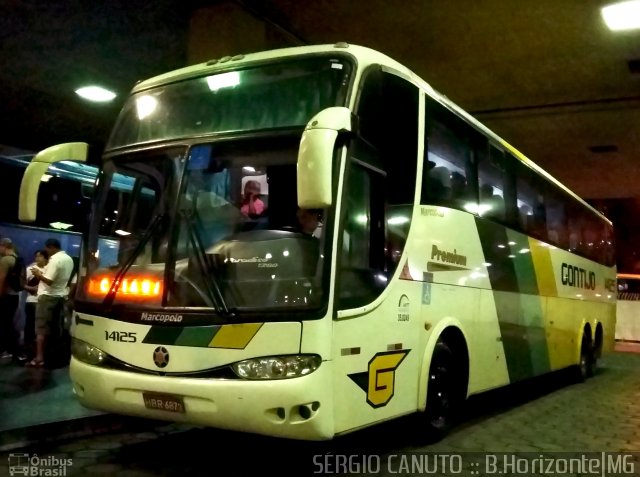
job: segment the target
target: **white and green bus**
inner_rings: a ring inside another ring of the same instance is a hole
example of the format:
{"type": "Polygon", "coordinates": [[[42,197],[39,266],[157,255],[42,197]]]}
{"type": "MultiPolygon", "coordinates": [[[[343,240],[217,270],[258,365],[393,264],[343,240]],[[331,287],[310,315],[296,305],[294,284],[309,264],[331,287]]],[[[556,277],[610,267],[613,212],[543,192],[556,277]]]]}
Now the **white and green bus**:
{"type": "MultiPolygon", "coordinates": [[[[370,49],[341,43],[288,49],[220,58],[137,83],[122,110],[107,145],[98,179],[75,303],[71,372],[74,392],[84,406],[111,412],[298,439],[322,440],[405,415],[415,414],[416,425],[426,436],[439,437],[447,431],[466,397],[566,367],[582,378],[593,373],[597,358],[612,347],[615,327],[616,274],[611,223],[581,199],[398,62],[370,49]],[[115,239],[118,259],[107,260],[98,252],[99,239],[115,239]],[[112,186],[114,174],[130,179],[127,191],[112,186]],[[302,216],[314,227],[300,226],[302,216]]],[[[21,192],[22,220],[33,220],[39,175],[54,161],[86,159],[86,144],[57,145],[39,153],[25,176],[21,192]]]]}

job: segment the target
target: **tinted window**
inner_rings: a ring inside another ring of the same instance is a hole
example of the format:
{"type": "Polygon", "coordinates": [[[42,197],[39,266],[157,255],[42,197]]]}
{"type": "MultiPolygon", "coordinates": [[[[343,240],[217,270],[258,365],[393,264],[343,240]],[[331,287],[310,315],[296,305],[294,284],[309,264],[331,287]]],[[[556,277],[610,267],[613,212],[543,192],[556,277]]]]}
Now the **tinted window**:
{"type": "Polygon", "coordinates": [[[360,138],[351,146],[345,184],[341,268],[339,286],[339,301],[342,309],[362,306],[374,300],[382,291],[395,271],[404,250],[410,226],[414,201],[417,163],[419,90],[416,86],[395,75],[372,68],[367,74],[357,109],[360,127],[360,138]]]}
{"type": "Polygon", "coordinates": [[[424,158],[421,203],[428,204],[434,204],[474,211],[477,196],[473,163],[475,157],[474,144],[478,143],[476,133],[458,117],[438,103],[428,98],[426,104],[425,158],[424,158]]]}

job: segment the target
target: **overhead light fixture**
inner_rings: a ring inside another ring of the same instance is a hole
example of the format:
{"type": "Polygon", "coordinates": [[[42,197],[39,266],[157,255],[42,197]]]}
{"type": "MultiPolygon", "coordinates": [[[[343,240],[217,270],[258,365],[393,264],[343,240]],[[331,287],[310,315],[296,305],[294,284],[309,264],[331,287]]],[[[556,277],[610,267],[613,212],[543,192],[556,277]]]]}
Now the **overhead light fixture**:
{"type": "Polygon", "coordinates": [[[80,88],[74,92],[83,98],[93,102],[108,102],[113,100],[117,96],[113,92],[98,86],[89,86],[80,88]]]}
{"type": "Polygon", "coordinates": [[[640,28],[640,0],[630,0],[609,5],[602,8],[601,11],[603,18],[610,30],[617,31],[628,30],[640,28]]]}
{"type": "Polygon", "coordinates": [[[74,225],[61,222],[52,222],[54,223],[50,223],[50,225],[51,227],[56,229],[65,230],[72,227],[74,225]]]}

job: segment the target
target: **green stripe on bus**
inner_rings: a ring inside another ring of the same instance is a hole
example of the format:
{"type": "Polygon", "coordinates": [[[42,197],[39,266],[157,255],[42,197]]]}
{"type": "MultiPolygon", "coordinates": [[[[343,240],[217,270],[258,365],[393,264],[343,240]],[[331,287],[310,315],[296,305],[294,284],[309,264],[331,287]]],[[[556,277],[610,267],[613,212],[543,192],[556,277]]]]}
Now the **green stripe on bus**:
{"type": "Polygon", "coordinates": [[[515,382],[549,370],[549,361],[544,322],[544,309],[538,290],[534,264],[527,237],[497,224],[478,218],[476,222],[486,263],[491,263],[488,272],[493,294],[510,381],[515,382]]]}
{"type": "Polygon", "coordinates": [[[184,346],[201,347],[208,347],[211,341],[222,327],[218,325],[219,326],[190,327],[167,327],[159,326],[151,328],[143,340],[143,343],[184,346]]]}
{"type": "Polygon", "coordinates": [[[519,292],[518,282],[513,259],[509,257],[510,253],[509,239],[507,235],[505,227],[480,218],[476,218],[476,223],[485,259],[485,261],[491,264],[488,268],[488,272],[491,284],[493,290],[519,292]]]}
{"type": "Polygon", "coordinates": [[[517,280],[519,293],[531,294],[538,295],[538,289],[533,261],[531,252],[529,248],[529,242],[527,237],[521,234],[511,230],[507,230],[508,246],[510,252],[509,256],[513,262],[517,280]]]}
{"type": "Polygon", "coordinates": [[[153,326],[144,338],[142,343],[159,344],[170,345],[175,343],[181,333],[183,328],[157,326],[153,326]]]}
{"type": "Polygon", "coordinates": [[[222,326],[208,326],[204,327],[185,327],[175,343],[177,345],[183,346],[204,347],[208,347],[209,343],[220,329],[222,326]]]}

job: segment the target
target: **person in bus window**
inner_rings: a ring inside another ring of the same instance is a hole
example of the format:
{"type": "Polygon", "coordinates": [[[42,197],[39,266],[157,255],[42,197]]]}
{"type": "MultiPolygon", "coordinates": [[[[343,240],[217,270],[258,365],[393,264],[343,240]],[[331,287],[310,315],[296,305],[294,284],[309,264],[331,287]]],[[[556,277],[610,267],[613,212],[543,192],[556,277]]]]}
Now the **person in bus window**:
{"type": "Polygon", "coordinates": [[[482,215],[498,219],[504,219],[504,215],[505,209],[503,197],[496,193],[495,194],[494,188],[491,184],[485,183],[480,188],[480,203],[485,206],[486,210],[482,215]]]}
{"type": "Polygon", "coordinates": [[[302,233],[313,236],[315,238],[320,238],[322,228],[321,219],[321,209],[308,209],[298,208],[297,213],[297,217],[299,224],[302,233]]]}
{"type": "Polygon", "coordinates": [[[240,209],[243,215],[252,218],[258,217],[262,215],[265,209],[265,204],[259,197],[261,190],[260,183],[254,180],[250,180],[245,183],[243,199],[240,209]]]}
{"type": "Polygon", "coordinates": [[[467,183],[465,176],[455,171],[451,173],[451,198],[455,206],[462,206],[469,201],[467,183]]]}

